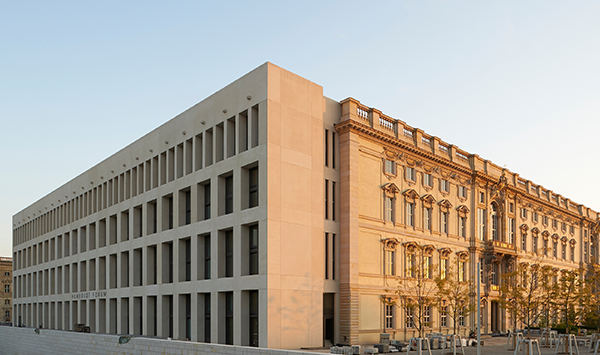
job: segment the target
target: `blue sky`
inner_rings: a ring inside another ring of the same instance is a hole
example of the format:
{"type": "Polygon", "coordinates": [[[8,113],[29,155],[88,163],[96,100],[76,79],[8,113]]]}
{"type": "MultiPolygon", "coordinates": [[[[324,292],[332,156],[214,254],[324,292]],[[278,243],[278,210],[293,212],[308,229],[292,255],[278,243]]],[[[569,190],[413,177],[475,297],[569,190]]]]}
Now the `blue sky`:
{"type": "Polygon", "coordinates": [[[596,1],[230,1],[207,2],[195,1],[0,1],[0,256],[11,256],[12,215],[171,118],[267,60],[323,86],[325,95],[338,101],[350,96],[443,140],[507,168],[578,203],[600,210],[599,168],[596,145],[600,124],[600,4],[596,1]]]}

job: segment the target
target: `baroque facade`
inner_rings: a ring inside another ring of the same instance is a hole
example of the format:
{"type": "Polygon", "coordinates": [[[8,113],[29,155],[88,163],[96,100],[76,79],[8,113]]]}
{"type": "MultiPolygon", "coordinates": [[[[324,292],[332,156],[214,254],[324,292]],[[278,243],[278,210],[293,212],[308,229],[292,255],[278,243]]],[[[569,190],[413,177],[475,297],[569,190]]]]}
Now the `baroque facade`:
{"type": "MultiPolygon", "coordinates": [[[[477,262],[483,263],[484,332],[507,330],[510,321],[498,304],[498,279],[518,260],[535,260],[537,248],[550,243],[555,247],[543,260],[558,269],[573,269],[597,256],[599,244],[592,233],[597,213],[480,158],[349,98],[340,102],[324,97],[320,86],[268,62],[169,121],[13,216],[14,323],[69,330],[81,323],[90,326],[92,332],[156,336],[206,342],[279,348],[315,347],[336,343],[376,343],[381,331],[392,332],[397,340],[414,335],[409,317],[390,300],[396,279],[405,277],[413,246],[425,245],[432,265],[455,266],[467,281],[473,279],[477,262]]],[[[448,331],[451,322],[435,309],[430,310],[430,329],[448,331]]],[[[461,320],[464,332],[474,324],[473,316],[461,320]]]]}
{"type": "Polygon", "coordinates": [[[0,323],[7,324],[12,322],[12,290],[13,292],[12,283],[12,259],[9,257],[0,257],[0,323]]]}
{"type": "MultiPolygon", "coordinates": [[[[504,332],[512,328],[512,321],[506,311],[499,306],[501,275],[512,270],[517,263],[541,263],[552,267],[555,271],[576,269],[598,259],[597,225],[598,213],[501,167],[398,120],[390,118],[377,109],[367,107],[350,97],[342,102],[342,115],[336,128],[340,136],[341,249],[348,251],[340,254],[341,270],[340,291],[341,299],[349,299],[349,307],[341,306],[340,328],[345,340],[354,343],[376,342],[379,333],[386,331],[401,339],[406,339],[415,335],[413,316],[403,311],[394,300],[396,279],[409,277],[415,246],[422,246],[426,252],[425,269],[430,264],[444,272],[452,267],[462,280],[471,283],[472,300],[475,304],[477,264],[481,263],[482,333],[504,332]]],[[[426,311],[427,331],[452,332],[450,318],[436,306],[426,311]]],[[[463,335],[476,327],[476,312],[460,321],[463,335]]]]}

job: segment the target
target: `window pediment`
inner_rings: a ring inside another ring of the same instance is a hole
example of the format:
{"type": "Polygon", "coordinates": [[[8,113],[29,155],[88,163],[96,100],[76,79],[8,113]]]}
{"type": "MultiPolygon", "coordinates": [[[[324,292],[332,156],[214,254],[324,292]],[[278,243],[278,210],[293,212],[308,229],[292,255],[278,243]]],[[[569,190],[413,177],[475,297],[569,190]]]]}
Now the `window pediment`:
{"type": "Polygon", "coordinates": [[[452,203],[449,200],[445,199],[438,202],[438,204],[443,212],[449,212],[449,209],[453,207],[452,203]]]}
{"type": "Polygon", "coordinates": [[[567,244],[568,240],[569,239],[565,236],[564,236],[560,239],[562,244],[565,245],[567,244]]]}
{"type": "Polygon", "coordinates": [[[432,245],[426,245],[424,246],[423,247],[423,252],[424,256],[432,256],[433,252],[435,251],[435,247],[432,245]]]}
{"type": "Polygon", "coordinates": [[[438,249],[438,253],[439,252],[441,257],[447,259],[452,252],[452,249],[445,247],[446,248],[442,248],[438,249]]]}
{"type": "Polygon", "coordinates": [[[557,241],[559,238],[558,233],[557,235],[556,233],[551,236],[551,237],[554,242],[558,242],[557,241]]]}
{"type": "Polygon", "coordinates": [[[577,242],[576,239],[572,238],[569,242],[573,247],[577,242]]]}
{"type": "Polygon", "coordinates": [[[381,241],[384,245],[384,249],[387,251],[395,251],[398,244],[400,243],[397,238],[389,238],[385,239],[382,239],[381,241]]]}
{"type": "Polygon", "coordinates": [[[534,234],[538,234],[540,232],[539,228],[535,227],[531,229],[531,232],[534,234]]]}
{"type": "Polygon", "coordinates": [[[550,235],[550,233],[546,230],[542,232],[542,237],[545,239],[543,240],[548,240],[548,239],[550,235]]]}
{"type": "Polygon", "coordinates": [[[456,209],[460,216],[463,217],[467,217],[468,213],[470,212],[469,208],[465,205],[461,205],[456,208],[456,209]]]}
{"type": "Polygon", "coordinates": [[[469,258],[469,252],[467,251],[458,251],[460,252],[456,252],[457,256],[459,261],[463,262],[468,260],[469,258]]]}
{"type": "Polygon", "coordinates": [[[419,198],[419,194],[413,189],[407,189],[407,190],[403,192],[403,194],[408,202],[415,202],[415,200],[419,198]]]}
{"type": "MultiPolygon", "coordinates": [[[[529,228],[527,224],[523,224],[519,227],[520,229],[523,233],[528,233],[526,232],[530,229],[529,228]]],[[[533,228],[532,231],[533,233],[533,228]]]]}
{"type": "Polygon", "coordinates": [[[407,253],[413,253],[418,249],[418,245],[416,242],[412,241],[408,242],[406,242],[402,244],[405,248],[407,253]]]}
{"type": "Polygon", "coordinates": [[[428,194],[421,197],[421,200],[424,206],[428,208],[431,208],[432,206],[436,201],[434,197],[430,194],[428,194]]]}
{"type": "Polygon", "coordinates": [[[394,198],[396,193],[397,193],[400,191],[396,184],[392,183],[386,183],[381,187],[387,197],[389,197],[394,198]]]}

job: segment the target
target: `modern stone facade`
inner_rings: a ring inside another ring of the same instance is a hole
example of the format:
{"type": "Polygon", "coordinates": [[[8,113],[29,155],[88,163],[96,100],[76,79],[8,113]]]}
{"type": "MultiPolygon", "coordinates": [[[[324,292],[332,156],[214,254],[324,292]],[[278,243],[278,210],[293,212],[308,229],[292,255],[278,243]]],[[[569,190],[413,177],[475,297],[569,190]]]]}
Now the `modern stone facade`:
{"type": "MultiPolygon", "coordinates": [[[[91,332],[155,336],[214,343],[281,348],[315,347],[334,343],[374,343],[384,329],[398,339],[413,335],[400,308],[382,303],[396,279],[404,275],[406,249],[412,243],[430,245],[432,258],[464,267],[466,280],[474,276],[477,261],[484,261],[484,331],[505,330],[509,321],[497,304],[499,276],[518,259],[536,259],[533,250],[545,243],[557,243],[561,252],[543,259],[558,269],[573,269],[597,256],[598,244],[591,232],[599,214],[480,158],[350,99],[339,102],[324,97],[322,87],[268,62],[169,121],[13,216],[15,323],[68,330],[81,323],[91,326],[91,332]]],[[[431,329],[447,331],[436,311],[431,309],[431,329]]],[[[474,324],[473,316],[465,320],[464,331],[474,324]]]]}
{"type": "Polygon", "coordinates": [[[0,257],[0,323],[7,324],[12,322],[12,294],[13,290],[12,283],[12,258],[8,257],[0,257]]]}

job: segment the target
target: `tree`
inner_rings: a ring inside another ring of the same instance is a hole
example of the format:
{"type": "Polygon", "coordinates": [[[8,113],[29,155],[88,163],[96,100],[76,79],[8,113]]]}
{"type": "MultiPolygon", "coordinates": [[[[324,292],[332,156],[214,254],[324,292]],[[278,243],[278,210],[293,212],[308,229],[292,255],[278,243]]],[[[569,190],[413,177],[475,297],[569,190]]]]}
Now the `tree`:
{"type": "Polygon", "coordinates": [[[397,288],[393,291],[398,295],[399,305],[403,310],[407,320],[407,328],[412,326],[418,332],[419,337],[423,337],[425,328],[430,326],[430,316],[432,307],[436,304],[437,286],[436,282],[437,268],[432,262],[432,254],[435,249],[432,245],[419,245],[414,242],[408,242],[403,244],[406,250],[405,274],[398,278],[397,288]]]}
{"type": "Polygon", "coordinates": [[[588,264],[588,268],[585,281],[587,290],[589,291],[588,308],[585,315],[585,326],[596,327],[598,333],[600,330],[600,265],[593,263],[588,264]]]}
{"type": "MultiPolygon", "coordinates": [[[[457,334],[457,328],[460,328],[459,317],[466,317],[475,310],[475,306],[470,301],[470,283],[466,276],[466,270],[463,263],[463,267],[459,266],[457,273],[454,267],[449,267],[446,273],[441,272],[436,281],[439,298],[438,305],[440,312],[445,306],[449,308],[448,312],[453,322],[453,334],[457,334]]],[[[467,262],[459,258],[458,263],[467,262]]]]}
{"type": "Polygon", "coordinates": [[[590,294],[588,287],[583,278],[583,270],[565,270],[561,272],[557,290],[556,305],[564,323],[568,335],[572,326],[579,325],[583,319],[590,303],[590,294]]]}
{"type": "Polygon", "coordinates": [[[502,297],[500,305],[510,313],[515,321],[515,327],[519,321],[529,330],[533,325],[537,323],[540,317],[545,314],[550,306],[547,301],[549,293],[551,295],[551,269],[542,267],[538,263],[531,265],[524,263],[520,263],[513,272],[503,274],[503,281],[500,289],[502,297]]]}

